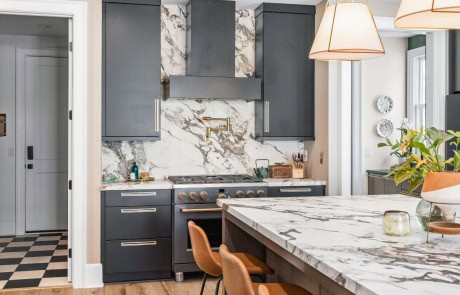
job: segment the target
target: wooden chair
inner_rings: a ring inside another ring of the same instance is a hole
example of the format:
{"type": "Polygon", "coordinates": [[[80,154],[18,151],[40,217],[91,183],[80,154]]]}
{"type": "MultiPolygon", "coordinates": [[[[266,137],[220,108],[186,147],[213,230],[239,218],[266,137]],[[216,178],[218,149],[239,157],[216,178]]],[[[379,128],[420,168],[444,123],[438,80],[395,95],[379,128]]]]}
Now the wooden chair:
{"type": "Polygon", "coordinates": [[[225,289],[228,295],[255,295],[259,294],[278,295],[313,295],[297,285],[276,283],[269,283],[263,284],[253,283],[248,272],[239,258],[228,251],[228,249],[225,245],[221,245],[220,249],[220,253],[222,261],[223,271],[223,277],[225,289]],[[266,293],[259,293],[260,290],[266,293]]]}
{"type": "MultiPolygon", "coordinates": [[[[219,289],[222,279],[222,268],[221,257],[218,252],[213,252],[206,234],[202,228],[196,225],[193,221],[188,221],[188,227],[192,248],[193,255],[196,263],[198,266],[204,273],[200,295],[204,294],[203,293],[206,282],[208,276],[217,277],[219,278],[217,283],[215,295],[219,294],[219,289]]],[[[250,254],[244,253],[234,253],[240,260],[248,273],[252,275],[261,275],[272,274],[273,270],[267,265],[256,257],[250,254]]]]}

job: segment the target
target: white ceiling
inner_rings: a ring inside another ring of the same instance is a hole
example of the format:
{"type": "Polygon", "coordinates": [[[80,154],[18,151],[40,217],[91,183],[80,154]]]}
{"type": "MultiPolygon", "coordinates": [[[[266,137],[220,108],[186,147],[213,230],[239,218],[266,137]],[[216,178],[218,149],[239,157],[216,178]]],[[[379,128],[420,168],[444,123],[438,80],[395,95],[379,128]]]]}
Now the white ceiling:
{"type": "Polygon", "coordinates": [[[51,36],[66,36],[68,33],[68,20],[64,18],[43,17],[37,16],[26,16],[10,15],[0,14],[0,35],[28,35],[51,36]]]}
{"type": "MultiPolygon", "coordinates": [[[[254,9],[257,7],[262,3],[273,3],[294,4],[311,5],[315,5],[321,2],[323,0],[285,0],[287,1],[279,0],[236,0],[236,6],[239,8],[250,9],[254,9]]],[[[171,4],[180,4],[184,5],[188,3],[190,1],[188,0],[162,0],[162,4],[166,5],[171,4]]]]}

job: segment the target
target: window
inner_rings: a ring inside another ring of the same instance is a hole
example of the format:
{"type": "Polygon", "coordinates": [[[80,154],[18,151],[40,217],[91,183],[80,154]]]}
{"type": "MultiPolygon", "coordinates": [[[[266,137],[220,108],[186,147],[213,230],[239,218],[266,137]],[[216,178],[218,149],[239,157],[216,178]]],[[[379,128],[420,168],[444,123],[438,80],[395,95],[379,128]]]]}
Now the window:
{"type": "Polygon", "coordinates": [[[407,58],[408,56],[407,63],[407,111],[409,120],[413,123],[415,128],[419,129],[426,126],[426,58],[425,47],[420,47],[409,51],[408,50],[407,58]]]}

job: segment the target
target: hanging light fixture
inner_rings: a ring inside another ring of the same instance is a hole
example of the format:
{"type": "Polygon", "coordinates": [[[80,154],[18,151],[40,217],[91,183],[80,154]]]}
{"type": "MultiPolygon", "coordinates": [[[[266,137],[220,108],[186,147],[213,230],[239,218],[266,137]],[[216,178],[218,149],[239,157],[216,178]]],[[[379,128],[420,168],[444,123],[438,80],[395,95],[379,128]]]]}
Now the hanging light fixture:
{"type": "Polygon", "coordinates": [[[381,40],[371,11],[367,0],[363,1],[343,0],[336,0],[335,5],[328,2],[309,56],[311,59],[324,60],[331,60],[354,61],[379,57],[386,54],[381,40]]]}
{"type": "Polygon", "coordinates": [[[426,29],[460,29],[460,0],[402,0],[401,4],[396,17],[395,26],[401,28],[426,29]]]}

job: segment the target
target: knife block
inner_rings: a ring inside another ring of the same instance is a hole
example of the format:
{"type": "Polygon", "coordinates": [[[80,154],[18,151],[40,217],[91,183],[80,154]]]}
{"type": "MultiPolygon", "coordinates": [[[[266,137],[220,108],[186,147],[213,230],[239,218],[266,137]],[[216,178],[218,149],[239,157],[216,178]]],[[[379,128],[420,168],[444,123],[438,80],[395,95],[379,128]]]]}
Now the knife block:
{"type": "Polygon", "coordinates": [[[293,162],[292,165],[292,178],[297,179],[303,179],[305,175],[304,171],[304,167],[305,163],[302,163],[301,166],[302,166],[301,168],[297,168],[296,166],[296,162],[293,162]]]}

